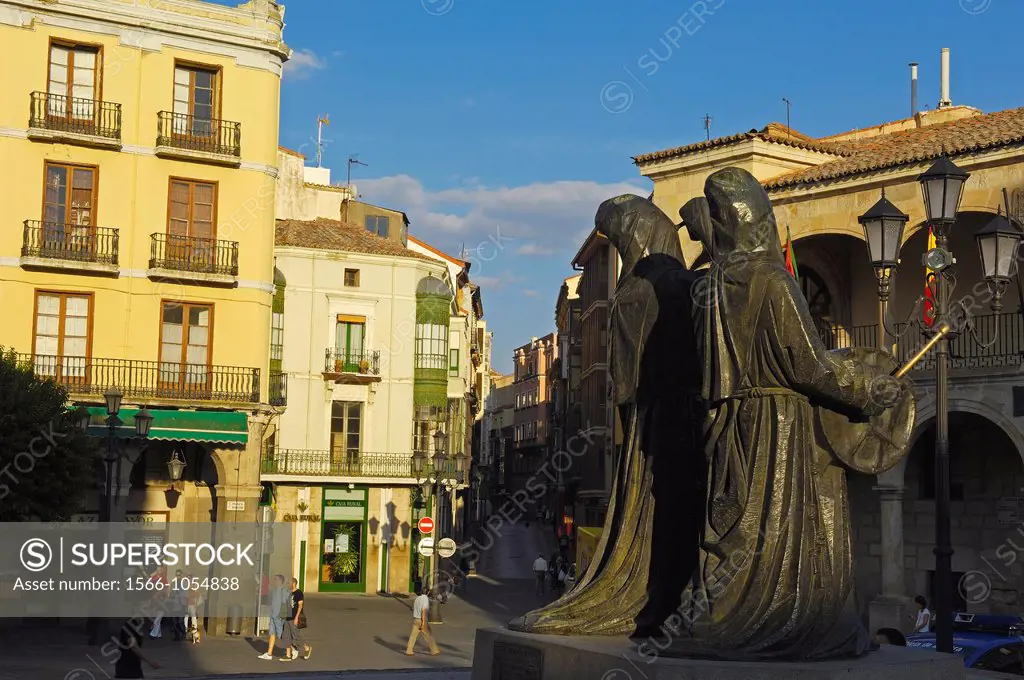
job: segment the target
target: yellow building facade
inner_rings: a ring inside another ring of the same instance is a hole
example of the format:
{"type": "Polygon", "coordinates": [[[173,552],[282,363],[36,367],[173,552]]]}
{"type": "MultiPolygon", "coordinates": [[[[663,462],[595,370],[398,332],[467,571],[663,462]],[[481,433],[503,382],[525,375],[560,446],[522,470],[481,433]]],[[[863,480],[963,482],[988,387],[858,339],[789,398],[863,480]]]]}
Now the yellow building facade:
{"type": "Polygon", "coordinates": [[[0,106],[0,181],[5,228],[0,229],[0,299],[6,318],[0,329],[0,346],[13,349],[38,372],[67,386],[74,402],[91,406],[95,434],[105,433],[104,393],[115,388],[124,392],[121,416],[125,438],[132,432],[134,409],[147,407],[155,417],[147,446],[128,445],[130,464],[122,465],[115,519],[128,516],[148,522],[252,519],[260,496],[258,467],[260,442],[271,431],[281,400],[269,371],[271,313],[274,290],[274,201],[281,71],[289,52],[282,39],[284,9],[270,0],[254,0],[232,8],[198,0],[58,0],[46,3],[0,0],[0,51],[7,61],[6,94],[0,106]],[[165,498],[168,461],[176,455],[187,464],[177,499],[165,498]]]}

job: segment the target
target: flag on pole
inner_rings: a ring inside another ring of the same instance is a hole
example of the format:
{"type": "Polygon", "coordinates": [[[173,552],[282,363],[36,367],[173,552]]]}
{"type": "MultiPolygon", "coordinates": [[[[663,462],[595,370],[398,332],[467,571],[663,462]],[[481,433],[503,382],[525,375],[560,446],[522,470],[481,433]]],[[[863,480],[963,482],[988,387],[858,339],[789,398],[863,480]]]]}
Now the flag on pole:
{"type": "MultiPolygon", "coordinates": [[[[926,280],[924,296],[923,322],[930,328],[935,322],[935,272],[926,267],[926,280]]],[[[926,252],[936,247],[936,239],[930,226],[929,228],[928,239],[926,252]]]]}
{"type": "Polygon", "coordinates": [[[798,270],[797,263],[793,249],[793,245],[789,227],[787,224],[787,236],[785,250],[785,255],[786,269],[793,277],[798,279],[798,270]]]}

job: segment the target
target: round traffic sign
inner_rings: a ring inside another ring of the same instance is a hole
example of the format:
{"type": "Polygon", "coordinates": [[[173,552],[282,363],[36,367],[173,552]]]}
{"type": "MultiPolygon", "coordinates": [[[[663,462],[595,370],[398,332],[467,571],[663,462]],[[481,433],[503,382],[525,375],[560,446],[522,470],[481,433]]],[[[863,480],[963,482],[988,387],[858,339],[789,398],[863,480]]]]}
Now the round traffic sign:
{"type": "Polygon", "coordinates": [[[437,549],[438,555],[443,558],[448,558],[454,555],[457,549],[457,544],[452,538],[446,537],[437,542],[437,549]]]}
{"type": "Polygon", "coordinates": [[[424,517],[419,520],[418,524],[418,528],[421,533],[428,534],[432,532],[434,528],[434,520],[430,517],[424,517]]]}
{"type": "Polygon", "coordinates": [[[424,537],[419,542],[417,546],[417,552],[426,557],[432,556],[434,549],[434,539],[430,537],[424,537]]]}

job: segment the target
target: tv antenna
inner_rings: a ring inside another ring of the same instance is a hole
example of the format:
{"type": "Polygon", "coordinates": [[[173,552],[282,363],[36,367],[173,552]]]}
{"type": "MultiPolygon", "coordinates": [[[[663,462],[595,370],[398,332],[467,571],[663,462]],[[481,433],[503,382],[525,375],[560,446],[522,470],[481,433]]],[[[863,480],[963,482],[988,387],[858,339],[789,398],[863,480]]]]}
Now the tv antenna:
{"type": "Polygon", "coordinates": [[[790,122],[792,103],[787,98],[783,97],[782,100],[785,102],[787,111],[786,117],[787,133],[788,137],[792,137],[790,122]]]}
{"type": "Polygon", "coordinates": [[[368,164],[362,162],[357,159],[358,153],[349,157],[347,163],[347,186],[351,189],[351,174],[353,165],[360,165],[368,167],[368,164]]]}
{"type": "Polygon", "coordinates": [[[711,137],[711,129],[712,117],[708,114],[706,114],[703,120],[704,122],[704,127],[706,132],[707,140],[710,141],[711,137]]]}
{"type": "Polygon", "coordinates": [[[323,144],[322,131],[324,126],[329,126],[329,116],[326,114],[322,116],[319,116],[317,121],[318,127],[316,158],[316,165],[318,168],[322,167],[322,158],[323,144]]]}

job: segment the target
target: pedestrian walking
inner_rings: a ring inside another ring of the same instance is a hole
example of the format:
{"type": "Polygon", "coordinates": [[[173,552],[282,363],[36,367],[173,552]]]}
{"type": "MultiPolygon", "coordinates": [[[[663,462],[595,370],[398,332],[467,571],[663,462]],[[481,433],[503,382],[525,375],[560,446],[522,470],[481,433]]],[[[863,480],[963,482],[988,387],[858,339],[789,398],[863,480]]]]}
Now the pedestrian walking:
{"type": "Polygon", "coordinates": [[[161,624],[167,604],[169,587],[166,566],[160,565],[150,577],[149,581],[153,594],[150,601],[155,612],[151,629],[149,635],[151,639],[159,639],[162,635],[161,624]]]}
{"type": "Polygon", "coordinates": [[[545,559],[542,553],[539,553],[537,558],[532,565],[536,580],[536,593],[543,595],[545,592],[545,583],[548,567],[548,563],[545,559]]]}
{"type": "Polygon", "coordinates": [[[289,594],[285,586],[285,578],[281,573],[274,576],[270,590],[269,627],[268,647],[267,652],[257,657],[264,660],[272,660],[275,642],[284,635],[284,625],[291,611],[288,599],[289,594]]]}
{"type": "Polygon", "coordinates": [[[298,582],[297,578],[292,578],[290,597],[290,617],[285,623],[284,637],[283,641],[285,645],[286,655],[279,660],[284,661],[294,661],[299,655],[302,650],[304,660],[310,658],[312,649],[311,645],[305,643],[302,632],[307,626],[307,621],[304,609],[304,594],[298,587],[298,582]]]}
{"type": "Polygon", "coordinates": [[[421,587],[417,589],[417,596],[414,601],[412,610],[413,618],[413,624],[405,653],[410,656],[414,655],[414,646],[419,636],[423,635],[428,644],[431,656],[435,656],[440,654],[427,620],[430,604],[429,596],[433,594],[433,590],[425,592],[421,587]]]}
{"type": "Polygon", "coordinates": [[[141,649],[144,637],[129,619],[121,628],[119,635],[119,643],[120,653],[114,665],[115,678],[122,679],[140,679],[144,678],[142,667],[143,660],[153,669],[159,669],[160,665],[144,654],[141,649]]]}

